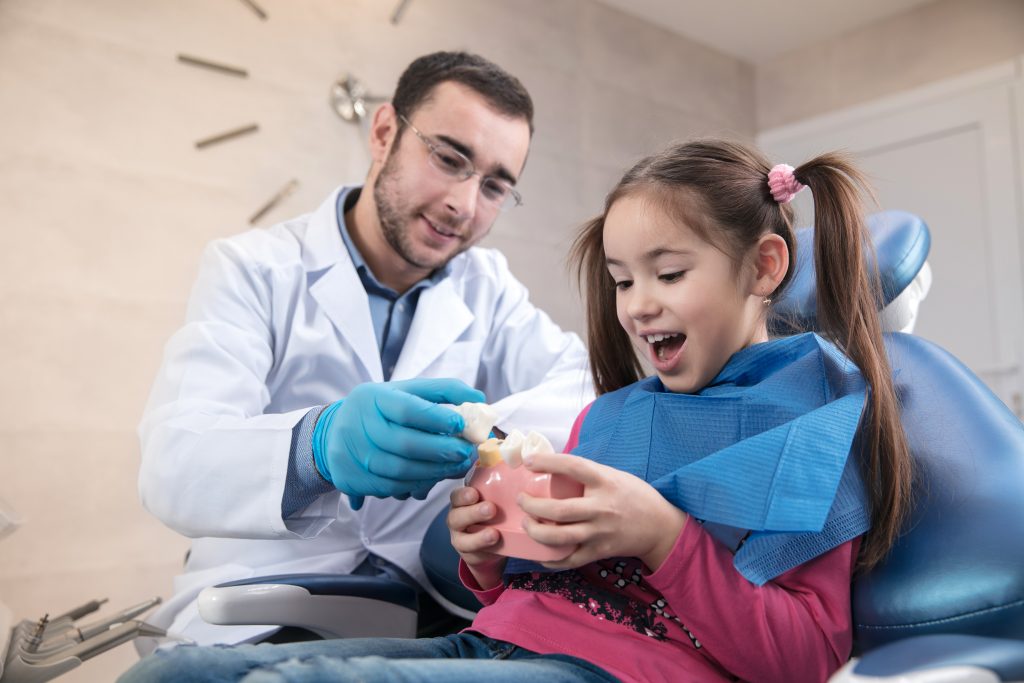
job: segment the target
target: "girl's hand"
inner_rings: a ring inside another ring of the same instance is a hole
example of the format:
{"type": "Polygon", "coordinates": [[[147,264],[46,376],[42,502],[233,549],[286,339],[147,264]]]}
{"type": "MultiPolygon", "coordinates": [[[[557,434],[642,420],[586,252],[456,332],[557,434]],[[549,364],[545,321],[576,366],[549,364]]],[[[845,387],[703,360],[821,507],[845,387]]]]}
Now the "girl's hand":
{"type": "Polygon", "coordinates": [[[482,589],[492,588],[500,583],[506,558],[487,550],[496,546],[500,539],[499,532],[493,528],[486,527],[474,532],[467,531],[468,527],[485,522],[495,515],[495,505],[490,502],[480,502],[480,493],[473,487],[460,487],[452,492],[450,497],[451,505],[446,521],[450,531],[452,545],[459,554],[482,589]]]}
{"type": "Polygon", "coordinates": [[[689,516],[671,504],[646,482],[632,475],[578,456],[566,454],[535,454],[524,458],[524,464],[530,471],[565,474],[584,485],[584,495],[578,498],[560,499],[537,498],[522,493],[518,501],[528,516],[524,521],[524,527],[531,538],[547,545],[578,544],[578,549],[562,561],[544,563],[548,568],[565,569],[578,567],[597,560],[613,557],[638,557],[654,572],[671,551],[689,516]],[[541,519],[559,523],[546,525],[541,519]]]}

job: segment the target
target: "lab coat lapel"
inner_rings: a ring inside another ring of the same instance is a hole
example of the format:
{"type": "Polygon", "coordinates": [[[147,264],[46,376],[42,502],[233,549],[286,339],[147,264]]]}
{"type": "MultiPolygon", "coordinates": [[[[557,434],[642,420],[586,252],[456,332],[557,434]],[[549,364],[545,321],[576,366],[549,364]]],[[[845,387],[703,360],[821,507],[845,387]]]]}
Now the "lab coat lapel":
{"type": "Polygon", "coordinates": [[[310,287],[310,291],[328,318],[360,360],[372,381],[383,381],[383,373],[379,350],[376,342],[369,304],[368,297],[349,259],[335,264],[310,287]]]}
{"type": "Polygon", "coordinates": [[[368,297],[339,232],[336,210],[338,192],[347,189],[343,187],[333,193],[316,211],[311,218],[307,238],[310,248],[303,252],[303,261],[307,278],[312,282],[309,291],[325,314],[363,365],[371,381],[383,381],[383,372],[371,316],[368,297]]]}
{"type": "Polygon", "coordinates": [[[394,373],[395,378],[417,377],[453,344],[474,320],[474,315],[457,293],[450,276],[437,284],[424,290],[419,297],[413,322],[394,373]]]}

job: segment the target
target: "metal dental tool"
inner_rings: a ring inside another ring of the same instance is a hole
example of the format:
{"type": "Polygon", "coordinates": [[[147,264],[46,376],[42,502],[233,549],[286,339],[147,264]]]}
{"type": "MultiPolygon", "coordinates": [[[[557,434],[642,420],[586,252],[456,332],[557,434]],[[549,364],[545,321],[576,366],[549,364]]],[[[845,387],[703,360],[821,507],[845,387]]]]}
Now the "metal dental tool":
{"type": "Polygon", "coordinates": [[[79,627],[74,626],[73,621],[57,629],[47,628],[43,640],[33,652],[41,654],[58,651],[70,643],[84,642],[105,632],[144,613],[159,603],[161,598],[153,598],[126,609],[111,617],[79,627]],[[55,631],[52,635],[51,630],[55,631]]]}
{"type": "Polygon", "coordinates": [[[167,635],[165,631],[135,618],[161,602],[158,597],[127,608],[109,617],[81,626],[76,625],[76,620],[97,610],[106,600],[92,600],[51,620],[47,614],[37,621],[24,620],[11,630],[9,641],[4,641],[8,634],[0,634],[0,683],[44,683],[78,666],[85,661],[139,636],[162,637],[167,635]]]}
{"type": "Polygon", "coordinates": [[[61,615],[53,619],[54,622],[64,619],[69,619],[73,621],[92,613],[98,609],[110,599],[105,598],[101,600],[92,600],[61,615]]]}

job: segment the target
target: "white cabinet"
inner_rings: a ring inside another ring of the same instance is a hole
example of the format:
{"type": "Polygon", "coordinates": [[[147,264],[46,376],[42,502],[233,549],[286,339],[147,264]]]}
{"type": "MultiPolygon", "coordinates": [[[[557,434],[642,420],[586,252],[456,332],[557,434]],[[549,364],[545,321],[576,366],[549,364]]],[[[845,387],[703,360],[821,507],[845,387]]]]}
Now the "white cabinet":
{"type": "MultiPolygon", "coordinates": [[[[1024,139],[1024,63],[1024,59],[814,119],[762,132],[758,141],[773,162],[796,165],[825,150],[848,149],[872,179],[881,207],[915,212],[926,221],[932,232],[931,266],[934,278],[931,292],[922,306],[915,333],[940,344],[970,366],[1019,417],[1024,413],[1024,279],[1022,272],[1024,221],[1024,139]]],[[[814,220],[811,199],[807,191],[795,201],[801,226],[814,220]]]]}

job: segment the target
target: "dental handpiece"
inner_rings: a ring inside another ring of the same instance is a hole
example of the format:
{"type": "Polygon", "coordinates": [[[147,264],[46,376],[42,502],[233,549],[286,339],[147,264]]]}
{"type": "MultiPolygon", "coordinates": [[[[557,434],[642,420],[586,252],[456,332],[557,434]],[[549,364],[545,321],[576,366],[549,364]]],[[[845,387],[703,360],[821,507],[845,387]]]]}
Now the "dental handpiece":
{"type": "Polygon", "coordinates": [[[100,634],[78,643],[69,643],[64,646],[54,648],[48,652],[21,653],[21,658],[30,665],[40,667],[51,666],[69,658],[75,658],[84,661],[140,636],[163,637],[166,631],[143,622],[133,620],[117,624],[100,634]]]}
{"type": "Polygon", "coordinates": [[[81,640],[86,640],[102,632],[110,629],[115,624],[129,620],[147,611],[161,602],[161,597],[155,597],[124,610],[112,617],[95,623],[86,625],[78,629],[81,640]]]}
{"type": "Polygon", "coordinates": [[[157,597],[128,608],[108,618],[79,627],[71,625],[63,628],[49,637],[44,637],[41,643],[37,643],[33,651],[42,654],[53,653],[87,640],[109,630],[113,627],[140,615],[161,602],[161,598],[157,597]]]}
{"type": "Polygon", "coordinates": [[[97,610],[110,599],[107,598],[97,600],[92,600],[50,620],[51,622],[55,622],[65,618],[74,621],[97,610]]]}

